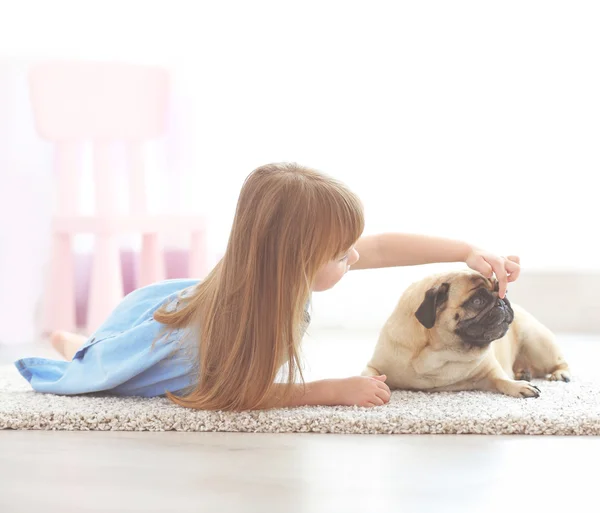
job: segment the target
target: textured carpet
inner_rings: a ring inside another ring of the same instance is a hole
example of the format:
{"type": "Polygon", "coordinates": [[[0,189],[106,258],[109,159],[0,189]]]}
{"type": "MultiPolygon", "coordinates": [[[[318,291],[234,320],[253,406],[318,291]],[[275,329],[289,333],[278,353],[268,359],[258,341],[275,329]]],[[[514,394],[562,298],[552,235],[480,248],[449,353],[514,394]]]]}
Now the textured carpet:
{"type": "Polygon", "coordinates": [[[44,430],[203,431],[353,433],[444,434],[517,434],[600,435],[600,384],[575,381],[567,383],[536,382],[543,392],[538,399],[515,399],[496,394],[479,392],[429,393],[396,391],[388,405],[374,408],[342,407],[309,407],[237,413],[209,412],[194,411],[178,407],[163,398],[123,398],[95,395],[68,397],[35,393],[12,366],[1,366],[0,371],[0,429],[44,430]]]}

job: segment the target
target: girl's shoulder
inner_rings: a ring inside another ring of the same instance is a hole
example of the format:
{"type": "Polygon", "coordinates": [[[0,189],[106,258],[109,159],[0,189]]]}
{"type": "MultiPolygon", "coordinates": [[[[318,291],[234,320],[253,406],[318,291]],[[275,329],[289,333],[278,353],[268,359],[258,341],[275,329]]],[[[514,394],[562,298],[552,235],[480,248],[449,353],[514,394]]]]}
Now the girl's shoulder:
{"type": "Polygon", "coordinates": [[[125,331],[143,324],[153,323],[153,316],[155,311],[164,306],[168,309],[176,309],[179,299],[192,294],[200,280],[182,279],[171,279],[154,283],[134,290],[124,297],[111,313],[102,325],[96,330],[95,337],[100,338],[125,331]]]}
{"type": "Polygon", "coordinates": [[[157,308],[163,304],[181,296],[192,294],[200,280],[184,279],[170,279],[153,283],[136,289],[129,293],[122,301],[121,306],[145,304],[147,307],[153,306],[157,308]]]}
{"type": "Polygon", "coordinates": [[[201,281],[193,279],[167,279],[141,287],[131,292],[126,298],[140,299],[145,298],[166,299],[174,295],[183,294],[190,295],[200,282],[201,281]]]}

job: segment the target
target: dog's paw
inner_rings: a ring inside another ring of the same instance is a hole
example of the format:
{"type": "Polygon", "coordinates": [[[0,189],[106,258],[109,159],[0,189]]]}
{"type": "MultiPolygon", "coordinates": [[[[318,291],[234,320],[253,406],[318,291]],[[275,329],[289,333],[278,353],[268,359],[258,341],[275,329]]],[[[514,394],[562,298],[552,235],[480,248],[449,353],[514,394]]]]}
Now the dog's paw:
{"type": "Polygon", "coordinates": [[[570,382],[571,380],[571,375],[568,369],[558,369],[551,373],[546,376],[546,379],[552,381],[557,381],[570,382]]]}
{"type": "Polygon", "coordinates": [[[506,395],[519,398],[524,398],[539,397],[542,391],[536,386],[526,381],[516,381],[504,380],[496,383],[498,391],[506,395]]]}

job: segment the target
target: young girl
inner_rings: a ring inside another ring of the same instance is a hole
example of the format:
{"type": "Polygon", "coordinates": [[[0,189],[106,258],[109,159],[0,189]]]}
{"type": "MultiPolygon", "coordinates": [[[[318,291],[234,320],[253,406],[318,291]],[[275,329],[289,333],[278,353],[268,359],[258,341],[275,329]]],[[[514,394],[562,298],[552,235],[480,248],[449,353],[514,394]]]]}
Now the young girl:
{"type": "Polygon", "coordinates": [[[389,401],[390,391],[383,376],[324,380],[306,383],[298,379],[300,342],[310,318],[307,310],[312,292],[332,288],[348,270],[460,261],[490,277],[494,272],[500,284],[500,294],[503,298],[507,283],[519,277],[519,258],[500,258],[458,241],[403,234],[386,234],[362,237],[364,223],[362,206],[359,198],[339,182],[316,171],[294,164],[269,164],[252,171],[242,187],[225,255],[204,280],[167,280],[138,289],[127,295],[90,339],[64,332],[52,334],[52,343],[67,361],[25,357],[15,363],[23,377],[39,392],[68,395],[101,392],[118,395],[157,396],[164,395],[180,406],[212,410],[237,410],[304,405],[343,405],[378,406],[389,401]]]}

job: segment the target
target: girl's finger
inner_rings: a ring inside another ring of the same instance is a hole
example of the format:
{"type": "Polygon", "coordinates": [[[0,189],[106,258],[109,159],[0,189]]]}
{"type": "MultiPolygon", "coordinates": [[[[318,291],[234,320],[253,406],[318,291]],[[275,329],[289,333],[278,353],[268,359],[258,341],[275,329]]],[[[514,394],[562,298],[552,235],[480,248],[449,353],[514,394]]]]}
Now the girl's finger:
{"type": "Polygon", "coordinates": [[[503,260],[495,259],[488,262],[492,267],[498,281],[499,285],[499,297],[504,299],[506,292],[508,280],[507,272],[505,268],[505,264],[503,260]]]}
{"type": "Polygon", "coordinates": [[[389,386],[387,384],[380,382],[376,384],[379,388],[380,389],[385,391],[391,394],[389,386]]]}
{"type": "Polygon", "coordinates": [[[520,266],[519,264],[515,262],[510,260],[506,260],[505,264],[505,268],[509,275],[508,278],[508,282],[513,282],[519,277],[520,271],[520,266]]]}
{"type": "Polygon", "coordinates": [[[376,393],[378,398],[379,398],[385,403],[389,402],[391,395],[389,392],[379,389],[376,393]]]}
{"type": "Polygon", "coordinates": [[[368,402],[371,402],[375,404],[377,406],[383,405],[384,404],[384,400],[381,397],[377,396],[368,402]]]}

